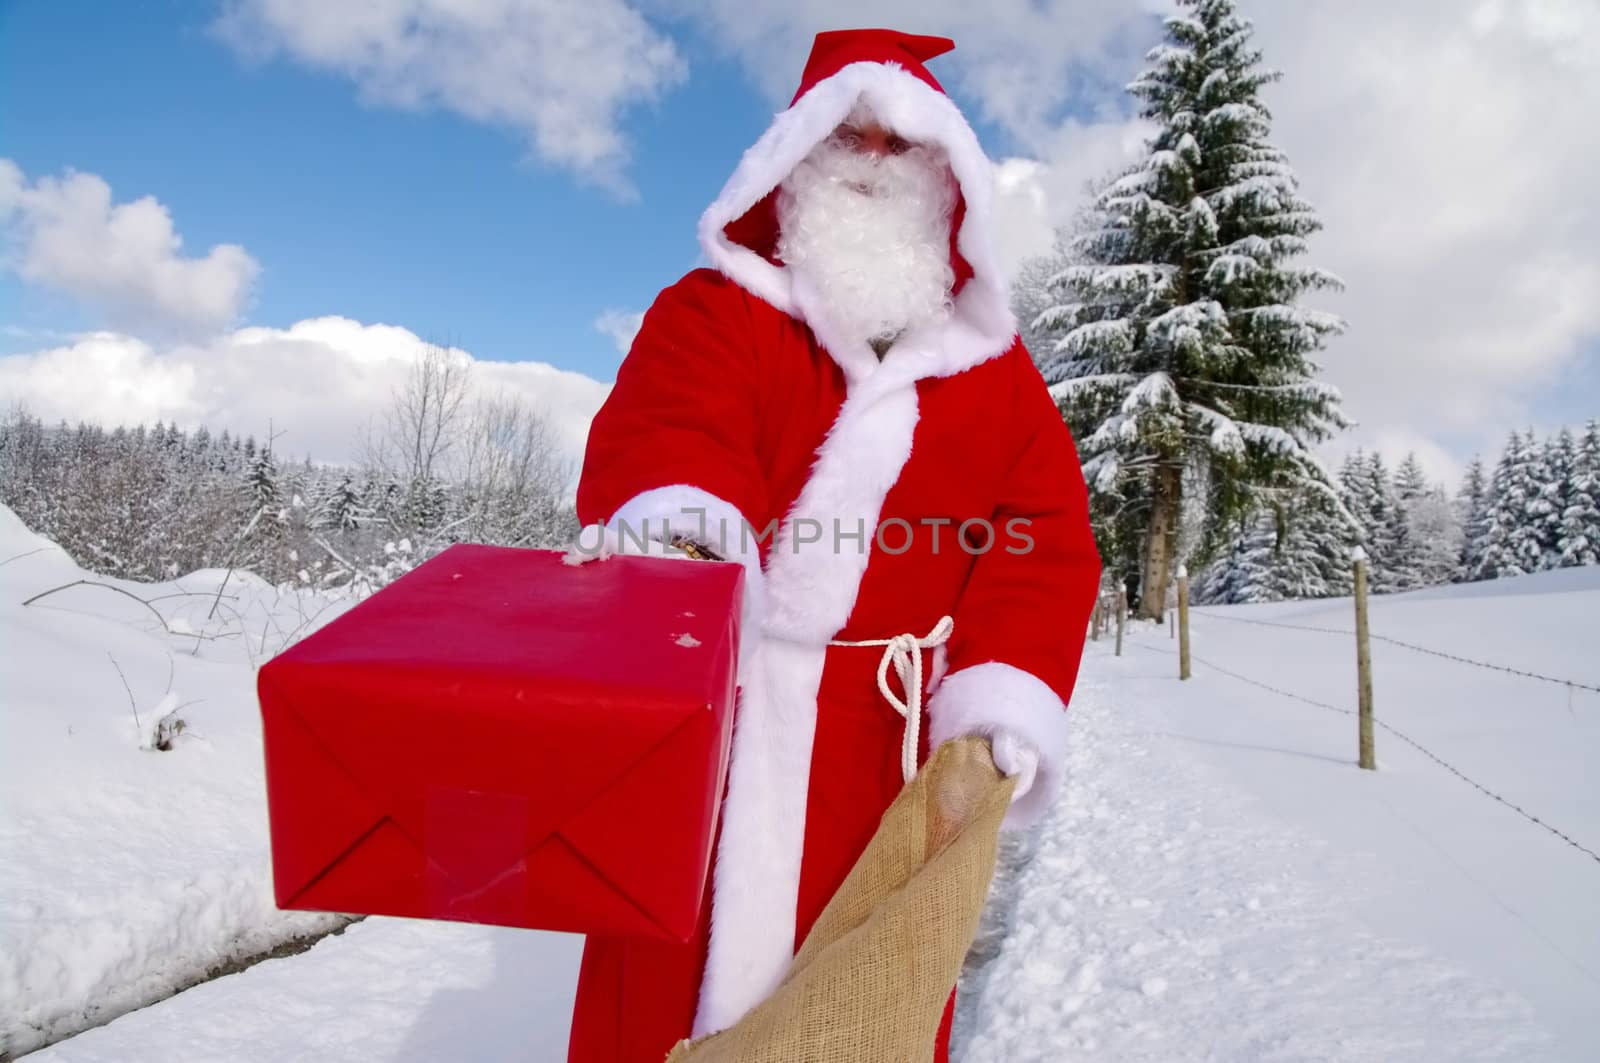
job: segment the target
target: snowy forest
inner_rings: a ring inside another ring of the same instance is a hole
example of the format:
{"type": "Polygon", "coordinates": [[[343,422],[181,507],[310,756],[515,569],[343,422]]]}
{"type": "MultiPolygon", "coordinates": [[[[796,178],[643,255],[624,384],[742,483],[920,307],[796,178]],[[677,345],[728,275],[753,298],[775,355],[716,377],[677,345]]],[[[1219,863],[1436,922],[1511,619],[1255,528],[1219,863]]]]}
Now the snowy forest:
{"type": "Polygon", "coordinates": [[[1378,453],[1348,455],[1337,473],[1341,503],[1356,525],[1354,530],[1332,505],[1313,499],[1293,513],[1266,509],[1249,516],[1193,585],[1197,602],[1223,604],[1348,595],[1352,590],[1351,549],[1360,542],[1367,553],[1372,589],[1380,594],[1442,584],[1522,575],[1551,569],[1600,563],[1600,420],[1590,420],[1580,433],[1564,428],[1540,441],[1532,432],[1512,433],[1491,473],[1474,457],[1455,495],[1428,481],[1415,455],[1408,455],[1392,473],[1378,453]]]}
{"type": "Polygon", "coordinates": [[[18,408],[0,426],[0,500],[37,533],[57,542],[85,569],[124,578],[155,582],[208,567],[246,569],[274,584],[370,592],[455,542],[549,547],[569,541],[577,526],[567,497],[573,473],[538,414],[515,400],[475,394],[467,365],[443,348],[426,347],[380,422],[368,426],[358,441],[362,460],[350,465],[280,460],[271,440],[166,424],[111,429],[88,424],[48,426],[18,408]]]}
{"type": "Polygon", "coordinates": [[[1077,440],[1090,493],[1092,519],[1108,579],[1122,583],[1141,617],[1160,619],[1180,565],[1194,572],[1196,600],[1223,603],[1342,595],[1351,591],[1350,550],[1363,546],[1378,593],[1595,562],[1600,530],[1596,517],[1600,440],[1592,421],[1579,439],[1566,430],[1545,441],[1513,433],[1492,476],[1475,460],[1456,498],[1428,481],[1414,455],[1392,472],[1377,454],[1353,453],[1336,473],[1319,460],[1318,450],[1349,426],[1338,390],[1321,379],[1317,354],[1346,328],[1342,318],[1302,303],[1302,296],[1344,287],[1339,277],[1300,262],[1322,226],[1285,154],[1270,142],[1271,117],[1260,91],[1282,75],[1267,68],[1232,0],[1184,0],[1185,14],[1166,20],[1166,40],[1147,54],[1147,66],[1127,87],[1155,131],[1138,162],[1098,183],[1088,207],[1057,236],[1055,253],[1023,265],[1012,292],[1022,334],[1077,440]]]}

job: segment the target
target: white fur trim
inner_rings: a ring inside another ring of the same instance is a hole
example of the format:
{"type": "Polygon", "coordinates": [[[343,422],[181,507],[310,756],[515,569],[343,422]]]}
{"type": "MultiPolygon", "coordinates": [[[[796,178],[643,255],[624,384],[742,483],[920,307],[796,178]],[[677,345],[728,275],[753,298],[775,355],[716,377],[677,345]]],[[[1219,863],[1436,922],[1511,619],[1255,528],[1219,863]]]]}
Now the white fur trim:
{"type": "Polygon", "coordinates": [[[699,224],[700,243],[710,263],[731,280],[776,308],[807,323],[852,383],[877,371],[880,361],[862,340],[840,335],[813,294],[792,283],[789,272],[728,239],[723,230],[780,185],[799,161],[834,130],[860,100],[868,104],[883,123],[908,139],[938,144],[945,149],[965,200],[965,213],[956,246],[973,271],[956,302],[952,318],[897,341],[884,364],[898,358],[912,361],[913,378],[951,375],[1005,351],[1016,333],[1003,273],[994,254],[993,167],[955,103],[895,63],[863,62],[852,63],[813,87],[788,110],[779,114],[760,140],[746,152],[716,201],[704,212],[699,224]]]}
{"type": "Polygon", "coordinates": [[[1037,821],[1053,802],[1061,782],[1068,739],[1068,723],[1063,702],[1048,685],[1030,673],[1004,663],[986,662],[946,675],[928,703],[930,744],[934,747],[953,739],[974,735],[992,737],[1005,730],[1038,752],[1038,771],[1032,787],[1010,807],[1003,825],[1008,830],[1022,829],[1037,821]]]}
{"type": "Polygon", "coordinates": [[[734,505],[704,490],[684,483],[647,490],[626,501],[607,522],[608,532],[627,537],[665,540],[676,534],[693,539],[730,561],[736,561],[745,568],[742,608],[740,659],[741,667],[747,664],[759,639],[764,616],[765,584],[758,547],[752,535],[744,533],[748,522],[734,505]]]}
{"type": "Polygon", "coordinates": [[[732,1026],[753,1006],[770,995],[785,976],[794,953],[797,901],[817,700],[827,648],[765,638],[743,676],[716,862],[708,958],[693,1033],[697,1038],[732,1026]]]}
{"type": "Polygon", "coordinates": [[[702,245],[713,266],[752,294],[805,323],[846,374],[847,396],[799,496],[778,530],[765,564],[766,615],[756,656],[744,670],[713,887],[710,941],[694,1032],[699,1037],[731,1026],[778,986],[793,957],[795,922],[818,694],[828,642],[842,629],[854,607],[884,499],[909,459],[918,416],[917,379],[951,375],[1007,351],[1016,336],[1005,287],[991,244],[992,167],[954,103],[895,64],[855,63],[817,85],[778,118],[742,161],[699,225],[702,245]],[[859,99],[869,103],[882,121],[905,137],[944,145],[962,190],[966,211],[957,246],[973,270],[949,320],[904,335],[881,362],[864,343],[841,334],[806,286],[791,284],[790,274],[729,241],[722,230],[777,187],[798,162],[835,128],[859,99]],[[842,537],[863,529],[862,540],[832,540],[836,529],[842,537]],[[816,532],[819,523],[823,542],[804,542],[816,532]]]}
{"type": "Polygon", "coordinates": [[[793,936],[819,685],[827,643],[843,627],[853,609],[884,498],[909,457],[918,413],[915,386],[893,374],[878,374],[850,392],[820,449],[811,474],[775,537],[767,558],[765,635],[737,716],[712,905],[712,931],[696,1026],[698,1035],[732,1026],[780,982],[793,955],[793,936]],[[847,540],[836,550],[832,538],[836,519],[842,534],[867,529],[859,542],[847,540]],[[823,541],[805,543],[815,532],[820,525],[823,541]]]}

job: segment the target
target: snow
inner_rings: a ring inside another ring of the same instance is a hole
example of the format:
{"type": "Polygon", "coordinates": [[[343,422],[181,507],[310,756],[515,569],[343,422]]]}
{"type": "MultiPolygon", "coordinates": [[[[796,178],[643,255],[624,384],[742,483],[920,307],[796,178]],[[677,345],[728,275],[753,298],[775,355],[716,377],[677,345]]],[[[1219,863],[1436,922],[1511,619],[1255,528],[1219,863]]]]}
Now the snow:
{"type": "MultiPolygon", "coordinates": [[[[1503,1060],[1578,1061],[1600,1056],[1600,1033],[1589,1020],[1600,983],[1600,864],[1380,729],[1377,773],[1356,769],[1351,605],[1347,599],[1193,610],[1194,679],[1180,683],[1167,629],[1134,624],[1118,659],[1108,638],[1089,645],[1073,708],[1066,788],[1038,832],[1007,838],[991,906],[963,983],[956,1033],[957,1060],[1503,1060]]],[[[9,859],[0,869],[5,1012],[100,1022],[245,932],[259,942],[285,936],[293,919],[271,910],[250,661],[238,639],[204,643],[194,659],[137,604],[103,591],[23,610],[14,602],[81,573],[14,525],[0,527],[0,558],[40,550],[0,568],[0,620],[9,650],[3,672],[7,734],[0,825],[9,859]],[[163,699],[168,656],[191,724],[169,753],[143,752],[106,650],[118,656],[141,707],[163,699]]],[[[372,917],[299,953],[206,982],[38,1052],[40,1063],[239,1060],[563,1059],[580,946],[575,936],[372,917]]],[[[1483,785],[1591,848],[1600,849],[1600,796],[1587,771],[1600,753],[1600,695],[1373,642],[1377,714],[1483,785]]],[[[1600,686],[1590,631],[1600,603],[1600,568],[1374,598],[1373,635],[1600,686]]],[[[276,600],[271,589],[235,576],[251,618],[276,600]]],[[[184,614],[202,632],[204,609],[184,614]]]]}
{"type": "Polygon", "coordinates": [[[60,549],[27,531],[10,511],[0,506],[0,766],[0,1027],[0,1058],[158,999],[217,965],[334,925],[332,917],[275,910],[269,884],[260,737],[252,667],[292,636],[334,616],[346,603],[307,594],[282,596],[252,575],[207,571],[155,586],[105,579],[80,570],[60,549]],[[153,603],[149,606],[99,586],[73,586],[23,607],[24,599],[78,580],[93,580],[153,603]],[[154,750],[163,719],[172,748],[154,750]],[[206,619],[215,599],[218,617],[206,619]]]}
{"type": "MultiPolygon", "coordinates": [[[[1205,729],[1184,720],[1224,706],[1186,704],[1154,692],[1178,686],[1167,658],[1133,649],[1117,661],[1104,640],[1090,649],[1089,680],[1074,710],[1074,742],[1065,791],[1035,852],[1019,874],[1009,931],[998,955],[970,977],[956,1032],[957,1058],[1031,1063],[1074,1058],[1159,1063],[1175,1060],[1335,1060],[1341,1061],[1549,1059],[1550,1044],[1525,1005],[1505,990],[1437,960],[1412,942],[1382,938],[1363,925],[1361,896],[1377,892],[1357,861],[1342,859],[1332,846],[1280,822],[1223,772],[1203,762],[1205,729]]],[[[1335,763],[1286,758],[1291,772],[1315,762],[1331,777],[1335,763]]]]}
{"type": "Polygon", "coordinates": [[[200,985],[173,999],[51,1047],[30,1058],[41,1063],[165,1063],[170,1060],[225,1060],[235,1063],[281,1063],[285,1060],[314,1060],[324,1063],[465,1059],[480,1063],[564,1060],[582,939],[574,936],[447,923],[371,917],[295,956],[266,962],[235,975],[200,985]]]}
{"type": "Polygon", "coordinates": [[[1158,409],[1177,404],[1178,398],[1170,377],[1166,372],[1154,372],[1147,375],[1129,390],[1122,404],[1122,411],[1125,416],[1133,417],[1141,407],[1158,409]]]}
{"type": "MultiPolygon", "coordinates": [[[[1475,789],[1380,728],[1377,773],[1355,769],[1355,719],[1244,683],[1222,670],[1347,711],[1355,707],[1354,646],[1350,635],[1262,626],[1262,622],[1349,631],[1352,603],[1341,600],[1193,611],[1194,680],[1176,682],[1175,646],[1164,629],[1135,626],[1122,659],[1109,657],[1110,639],[1091,646],[1073,722],[1078,730],[1067,791],[1033,861],[1023,865],[1006,948],[976,978],[985,999],[967,1002],[963,1026],[971,1058],[1049,1059],[1039,1045],[1112,1059],[1594,1059],[1600,1052],[1592,1011],[1600,986],[1600,862],[1475,789]],[[1074,992],[1049,1000],[1037,987],[1062,976],[1074,992]],[[1169,983],[1156,1008],[1141,989],[1152,976],[1169,983]]],[[[1600,694],[1462,664],[1374,641],[1376,717],[1419,741],[1462,772],[1593,850],[1600,851],[1600,794],[1590,770],[1600,752],[1600,694]]],[[[1376,598],[1371,611],[1373,633],[1497,664],[1600,686],[1600,661],[1592,653],[1592,617],[1600,606],[1600,570],[1570,570],[1513,580],[1376,598]]]]}
{"type": "Polygon", "coordinates": [[[1198,404],[1189,404],[1189,408],[1201,424],[1210,429],[1209,442],[1212,449],[1220,454],[1239,455],[1244,454],[1244,439],[1236,422],[1220,413],[1198,404]]]}

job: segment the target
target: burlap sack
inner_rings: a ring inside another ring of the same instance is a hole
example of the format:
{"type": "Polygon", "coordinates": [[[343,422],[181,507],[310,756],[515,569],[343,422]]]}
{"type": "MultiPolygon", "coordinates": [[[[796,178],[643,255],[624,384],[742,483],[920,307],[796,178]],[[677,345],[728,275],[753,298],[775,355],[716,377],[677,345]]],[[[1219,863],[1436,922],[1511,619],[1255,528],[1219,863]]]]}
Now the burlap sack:
{"type": "Polygon", "coordinates": [[[998,831],[1016,783],[995,771],[987,740],[969,739],[943,745],[886,811],[874,837],[812,929],[778,989],[734,1027],[696,1042],[680,1042],[665,1063],[926,1063],[931,1057],[938,1024],[978,925],[994,869],[998,831]]]}

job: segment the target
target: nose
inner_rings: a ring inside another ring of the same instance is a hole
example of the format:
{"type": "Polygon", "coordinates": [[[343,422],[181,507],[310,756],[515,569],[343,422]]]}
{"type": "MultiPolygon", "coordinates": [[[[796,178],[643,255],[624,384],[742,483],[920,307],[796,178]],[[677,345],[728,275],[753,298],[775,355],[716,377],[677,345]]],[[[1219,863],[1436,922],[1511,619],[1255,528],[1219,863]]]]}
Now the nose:
{"type": "Polygon", "coordinates": [[[877,157],[893,153],[891,145],[891,139],[898,139],[887,130],[880,127],[875,127],[862,132],[859,150],[877,157]]]}

